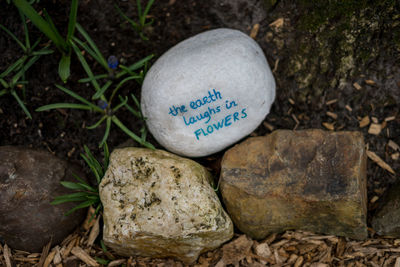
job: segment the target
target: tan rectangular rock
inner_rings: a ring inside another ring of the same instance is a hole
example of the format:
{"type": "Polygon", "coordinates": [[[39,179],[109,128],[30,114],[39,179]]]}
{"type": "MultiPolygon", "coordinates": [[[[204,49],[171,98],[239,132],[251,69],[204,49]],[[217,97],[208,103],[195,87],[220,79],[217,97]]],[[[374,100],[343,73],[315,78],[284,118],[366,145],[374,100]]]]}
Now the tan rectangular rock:
{"type": "Polygon", "coordinates": [[[221,191],[227,210],[235,224],[242,232],[254,238],[259,239],[265,238],[269,233],[295,229],[338,235],[358,239],[363,239],[367,237],[366,219],[367,215],[366,174],[366,159],[365,146],[362,134],[358,132],[330,132],[319,130],[291,131],[287,130],[278,130],[266,136],[250,138],[226,152],[222,160],[221,181],[221,191]]]}

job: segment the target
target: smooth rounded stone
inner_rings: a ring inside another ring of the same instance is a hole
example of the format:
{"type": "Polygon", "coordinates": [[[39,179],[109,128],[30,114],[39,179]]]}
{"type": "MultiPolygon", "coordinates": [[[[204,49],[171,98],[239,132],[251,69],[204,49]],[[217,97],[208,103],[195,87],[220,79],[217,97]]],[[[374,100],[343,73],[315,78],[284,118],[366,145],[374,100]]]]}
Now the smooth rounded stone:
{"type": "Polygon", "coordinates": [[[150,131],[159,143],[169,150],[177,154],[193,157],[205,156],[220,151],[241,139],[255,130],[268,114],[275,97],[275,82],[268,64],[262,50],[256,42],[244,33],[236,30],[222,28],[205,32],[183,41],[172,48],[159,58],[151,68],[147,74],[142,87],[141,107],[150,131]]]}
{"type": "Polygon", "coordinates": [[[117,253],[124,256],[174,257],[187,263],[193,263],[201,253],[218,247],[233,237],[233,225],[229,217],[223,209],[217,196],[210,184],[212,178],[209,172],[202,166],[195,162],[161,150],[152,150],[140,148],[124,148],[114,150],[111,155],[108,169],[99,187],[101,200],[104,207],[104,225],[103,238],[106,245],[110,247],[117,253]]]}
{"type": "Polygon", "coordinates": [[[54,156],[50,152],[19,147],[3,146],[0,151],[0,238],[12,248],[31,252],[40,252],[44,246],[51,240],[53,245],[59,243],[79,225],[85,217],[85,210],[80,210],[68,216],[63,215],[69,210],[74,207],[77,203],[66,203],[58,205],[49,204],[57,196],[71,193],[71,190],[64,188],[59,182],[64,181],[74,181],[72,173],[83,177],[82,172],[75,166],[54,156]]]}
{"type": "Polygon", "coordinates": [[[363,137],[360,132],[330,132],[319,130],[305,130],[301,131],[279,130],[266,136],[250,138],[232,148],[225,153],[222,160],[220,183],[220,188],[224,203],[235,225],[244,233],[256,239],[263,239],[270,233],[288,230],[303,230],[319,233],[336,235],[359,239],[365,239],[367,235],[366,155],[363,137]]]}
{"type": "Polygon", "coordinates": [[[379,235],[390,236],[400,238],[400,183],[398,183],[390,188],[388,193],[372,218],[372,227],[379,235]]]}

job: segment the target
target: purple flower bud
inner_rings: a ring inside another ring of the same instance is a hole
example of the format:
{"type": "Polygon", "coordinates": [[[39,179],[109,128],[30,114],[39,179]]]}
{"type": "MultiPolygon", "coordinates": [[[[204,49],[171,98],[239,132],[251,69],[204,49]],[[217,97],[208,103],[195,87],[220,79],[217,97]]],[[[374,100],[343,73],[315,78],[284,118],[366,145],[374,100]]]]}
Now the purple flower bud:
{"type": "Polygon", "coordinates": [[[97,104],[101,109],[105,110],[108,106],[107,102],[103,101],[104,100],[99,100],[97,104]]]}
{"type": "Polygon", "coordinates": [[[116,69],[118,65],[118,60],[116,56],[112,55],[110,56],[109,56],[107,60],[108,66],[112,69],[116,69]]]}

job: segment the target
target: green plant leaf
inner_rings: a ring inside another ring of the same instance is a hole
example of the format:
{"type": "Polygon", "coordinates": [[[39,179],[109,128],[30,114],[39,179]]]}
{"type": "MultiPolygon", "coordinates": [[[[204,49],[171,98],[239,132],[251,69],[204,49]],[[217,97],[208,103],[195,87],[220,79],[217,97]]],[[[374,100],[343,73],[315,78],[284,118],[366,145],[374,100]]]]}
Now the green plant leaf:
{"type": "Polygon", "coordinates": [[[104,159],[103,162],[103,166],[104,170],[107,170],[109,163],[109,151],[107,143],[104,143],[103,148],[103,152],[104,156],[103,154],[104,159]]]}
{"type": "Polygon", "coordinates": [[[86,100],[86,99],[80,96],[74,92],[62,86],[56,84],[56,87],[69,95],[90,107],[95,111],[97,111],[103,113],[104,111],[99,107],[86,100]]]}
{"type": "Polygon", "coordinates": [[[94,100],[99,99],[99,98],[104,97],[104,95],[107,89],[109,88],[112,83],[112,81],[107,81],[105,85],[98,91],[92,96],[93,101],[94,100]]]}
{"type": "Polygon", "coordinates": [[[111,126],[111,117],[107,117],[106,126],[105,134],[104,135],[99,145],[100,148],[103,144],[104,145],[108,138],[111,126]]]}
{"type": "Polygon", "coordinates": [[[71,3],[69,19],[68,27],[68,31],[66,41],[68,44],[74,34],[76,23],[77,14],[78,8],[78,0],[72,0],[71,3]]]}
{"type": "Polygon", "coordinates": [[[131,131],[114,115],[113,117],[112,115],[112,121],[123,131],[129,136],[137,142],[146,147],[154,150],[155,148],[153,145],[147,142],[142,142],[141,138],[139,137],[131,131]]]}
{"type": "MultiPolygon", "coordinates": [[[[94,87],[96,91],[100,91],[100,87],[96,79],[92,78],[94,77],[93,73],[90,68],[87,62],[79,49],[71,39],[71,45],[73,48],[82,66],[89,77],[90,79],[91,77],[91,82],[94,87]]],[[[105,100],[104,96],[101,100],[105,100]]]]}
{"type": "Polygon", "coordinates": [[[88,200],[84,202],[83,202],[80,204],[76,206],[70,210],[65,214],[67,216],[74,212],[75,211],[79,209],[85,208],[97,203],[99,201],[95,200],[88,200]]]}
{"type": "Polygon", "coordinates": [[[35,110],[38,112],[40,112],[55,109],[73,109],[88,110],[92,110],[92,107],[83,104],[67,103],[54,103],[56,104],[51,104],[40,107],[35,110]]]}
{"type": "Polygon", "coordinates": [[[22,68],[18,70],[18,71],[13,77],[11,80],[11,87],[12,87],[17,84],[18,81],[25,73],[40,57],[41,56],[33,56],[22,68]]]}
{"type": "Polygon", "coordinates": [[[11,94],[16,100],[21,107],[22,109],[29,119],[32,119],[32,117],[30,113],[23,102],[19,97],[17,93],[16,94],[15,90],[11,90],[11,94]]]}
{"type": "Polygon", "coordinates": [[[131,24],[132,28],[137,32],[139,33],[141,30],[139,24],[138,24],[127,16],[125,13],[123,13],[121,9],[115,4],[114,7],[115,7],[117,11],[120,15],[122,17],[131,24]]]}
{"type": "Polygon", "coordinates": [[[70,75],[70,68],[71,58],[71,54],[62,54],[61,60],[60,60],[58,69],[59,75],[62,81],[65,83],[67,82],[68,78],[70,75]]]}
{"type": "Polygon", "coordinates": [[[79,32],[84,38],[88,43],[93,51],[97,56],[98,57],[98,61],[106,70],[110,70],[109,69],[107,61],[102,54],[94,42],[90,37],[89,35],[78,22],[76,26],[79,32]]]}
{"type": "Polygon", "coordinates": [[[86,128],[91,130],[97,128],[107,117],[107,115],[104,115],[103,117],[94,124],[90,126],[86,126],[86,128]]]}
{"type": "Polygon", "coordinates": [[[154,57],[154,55],[150,55],[146,57],[133,64],[128,67],[126,67],[126,70],[123,70],[116,74],[116,77],[119,78],[129,72],[127,71],[132,71],[136,70],[140,68],[147,62],[152,58],[154,57]]]}
{"type": "Polygon", "coordinates": [[[54,51],[50,49],[44,48],[42,49],[41,50],[32,52],[33,57],[34,56],[38,56],[52,54],[54,51]]]}
{"type": "Polygon", "coordinates": [[[127,104],[128,98],[126,97],[124,98],[120,97],[121,103],[120,103],[112,110],[114,113],[119,110],[119,109],[127,104]]]}
{"type": "Polygon", "coordinates": [[[95,80],[100,79],[107,78],[110,76],[107,74],[99,74],[101,75],[96,75],[91,78],[85,78],[78,80],[78,82],[82,83],[91,82],[94,78],[95,80]]]}
{"type": "Polygon", "coordinates": [[[25,16],[23,14],[20,10],[19,13],[19,14],[21,18],[23,24],[25,36],[25,46],[27,51],[29,51],[31,47],[30,44],[29,32],[28,29],[25,16]]]}
{"type": "Polygon", "coordinates": [[[0,29],[4,30],[10,37],[15,40],[17,44],[21,47],[24,52],[27,52],[27,49],[23,43],[12,33],[5,27],[1,24],[0,25],[0,29]]]}
{"type": "MultiPolygon", "coordinates": [[[[8,90],[6,89],[2,89],[4,90],[0,90],[0,97],[8,93],[8,90]]],[[[1,80],[0,79],[0,81],[1,81],[1,80]]]]}
{"type": "Polygon", "coordinates": [[[25,0],[13,0],[14,5],[27,17],[31,20],[33,24],[51,40],[52,40],[57,47],[62,50],[66,49],[67,45],[61,36],[58,32],[59,31],[53,31],[53,29],[51,25],[39,15],[33,7],[25,0]]]}
{"type": "Polygon", "coordinates": [[[109,262],[110,264],[110,260],[103,259],[101,258],[95,257],[95,259],[99,264],[104,265],[108,265],[109,262]]]}
{"type": "Polygon", "coordinates": [[[5,77],[9,74],[15,70],[18,70],[23,64],[27,59],[28,57],[26,56],[24,56],[22,57],[16,61],[2,73],[0,74],[0,78],[4,78],[5,77]]]}
{"type": "MultiPolygon", "coordinates": [[[[142,119],[141,113],[133,109],[130,105],[126,103],[125,106],[128,110],[129,111],[136,117],[140,119],[142,119]]],[[[120,96],[120,101],[123,101],[123,99],[120,95],[119,98],[120,96]]]]}
{"type": "MultiPolygon", "coordinates": [[[[149,11],[155,0],[149,0],[144,11],[142,15],[143,19],[142,23],[143,27],[147,25],[148,25],[150,24],[145,24],[146,16],[148,15],[149,11]]],[[[150,25],[152,23],[151,21],[150,25]]],[[[137,0],[139,1],[141,0],[137,0]]]]}
{"type": "Polygon", "coordinates": [[[61,185],[69,189],[76,190],[84,190],[82,191],[86,190],[86,187],[81,185],[83,184],[81,183],[72,182],[66,181],[60,181],[61,185]]]}

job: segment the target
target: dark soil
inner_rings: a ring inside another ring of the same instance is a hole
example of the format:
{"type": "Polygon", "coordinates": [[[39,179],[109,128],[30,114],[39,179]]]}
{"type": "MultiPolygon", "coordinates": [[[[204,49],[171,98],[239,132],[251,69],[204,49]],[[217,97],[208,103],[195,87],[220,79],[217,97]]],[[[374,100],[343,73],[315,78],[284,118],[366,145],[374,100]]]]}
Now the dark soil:
{"type": "MultiPolygon", "coordinates": [[[[203,31],[221,27],[237,28],[249,34],[255,23],[259,23],[260,27],[256,39],[263,49],[274,73],[277,83],[277,97],[266,122],[275,129],[295,129],[324,128],[323,122],[334,124],[335,130],[357,130],[363,133],[369,150],[373,151],[392,167],[396,173],[400,173],[400,161],[391,157],[396,152],[387,145],[390,139],[400,145],[400,55],[398,15],[400,11],[399,3],[395,1],[384,1],[378,5],[341,7],[338,12],[331,4],[323,7],[313,6],[310,1],[299,1],[296,5],[288,1],[241,1],[157,0],[149,13],[155,22],[145,32],[150,41],[143,41],[130,25],[119,16],[112,4],[117,4],[129,16],[137,20],[135,1],[86,0],[79,3],[78,21],[88,32],[105,56],[115,55],[123,62],[132,63],[150,54],[155,54],[155,59],[178,42],[203,31]],[[359,128],[359,120],[365,116],[376,117],[379,123],[392,116],[394,120],[389,121],[379,135],[368,134],[368,127],[359,128]],[[285,21],[281,27],[271,24],[281,18],[285,21]],[[353,56],[352,64],[345,64],[344,57],[353,56]],[[328,116],[327,111],[336,113],[337,119],[328,116]],[[352,84],[356,82],[362,86],[358,91],[352,84]],[[337,99],[333,104],[328,101],[337,99]]],[[[98,115],[84,111],[68,110],[56,110],[45,112],[34,112],[39,106],[59,102],[71,102],[71,98],[56,88],[54,84],[62,84],[57,72],[60,55],[57,51],[49,56],[43,56],[27,73],[26,104],[34,119],[28,119],[11,95],[0,96],[0,145],[13,145],[26,146],[48,150],[60,157],[83,163],[80,157],[84,144],[95,152],[104,132],[104,126],[93,130],[84,128],[100,119],[98,115]]],[[[387,189],[399,178],[369,160],[368,165],[368,198],[382,197],[387,189]]],[[[59,29],[66,35],[70,1],[58,0],[41,0],[37,8],[45,7],[59,29]]],[[[1,30],[0,35],[0,73],[22,55],[22,50],[1,30]]],[[[23,41],[23,30],[17,10],[2,0],[0,12],[0,22],[23,41]]],[[[93,92],[92,86],[75,82],[87,76],[74,56],[70,79],[64,86],[89,99],[93,92]]],[[[108,142],[111,149],[123,143],[130,138],[113,126],[108,142]]],[[[210,168],[217,174],[222,153],[197,160],[210,168]]],[[[140,122],[123,110],[119,118],[132,129],[140,130],[140,122]]],[[[140,86],[133,81],[125,86],[121,94],[133,93],[140,97],[140,86]]],[[[42,45],[49,41],[29,22],[31,40],[42,37],[42,45]]],[[[265,135],[271,131],[264,122],[252,135],[265,135]]],[[[95,70],[101,71],[94,61],[89,61],[95,70]]],[[[369,206],[371,213],[377,207],[375,203],[369,206]]],[[[157,144],[151,137],[149,142],[157,144]]]]}

